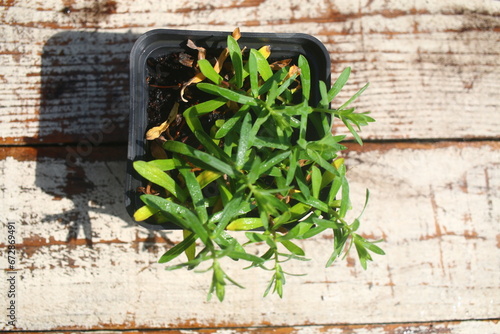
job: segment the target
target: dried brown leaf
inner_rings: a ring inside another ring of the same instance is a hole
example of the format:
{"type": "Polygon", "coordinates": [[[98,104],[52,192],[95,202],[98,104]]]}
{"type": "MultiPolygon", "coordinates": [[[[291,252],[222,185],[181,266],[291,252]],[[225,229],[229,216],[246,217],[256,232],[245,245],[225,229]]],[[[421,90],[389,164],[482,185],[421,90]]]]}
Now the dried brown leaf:
{"type": "Polygon", "coordinates": [[[270,66],[272,70],[278,70],[289,65],[291,63],[292,59],[283,59],[285,60],[280,60],[272,63],[270,66]]]}
{"type": "Polygon", "coordinates": [[[236,40],[237,40],[241,37],[241,33],[239,27],[238,27],[236,28],[235,28],[232,34],[232,37],[236,40]]]}
{"type": "Polygon", "coordinates": [[[163,132],[167,130],[170,124],[175,118],[178,112],[179,103],[175,103],[166,121],[164,122],[158,126],[154,127],[147,131],[146,135],[146,139],[149,140],[153,140],[158,138],[163,132]]]}

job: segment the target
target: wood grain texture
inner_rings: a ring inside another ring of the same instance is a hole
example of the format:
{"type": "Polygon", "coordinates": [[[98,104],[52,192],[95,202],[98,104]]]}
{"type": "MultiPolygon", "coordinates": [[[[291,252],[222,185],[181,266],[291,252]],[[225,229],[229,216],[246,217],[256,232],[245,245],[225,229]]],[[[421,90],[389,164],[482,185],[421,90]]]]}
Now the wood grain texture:
{"type": "MultiPolygon", "coordinates": [[[[481,321],[445,322],[437,323],[414,323],[365,325],[333,325],[317,326],[313,325],[288,327],[251,327],[224,329],[215,328],[193,329],[175,329],[169,328],[153,330],[124,330],[116,331],[112,330],[100,331],[92,331],[92,333],[101,334],[116,334],[120,333],[135,334],[157,334],[161,333],[176,334],[347,334],[417,334],[426,333],[433,334],[445,334],[452,333],[459,334],[482,333],[492,334],[497,333],[499,326],[497,320],[483,320],[481,321]]],[[[61,334],[69,334],[75,332],[62,330],[57,332],[61,334]]],[[[22,332],[28,334],[34,334],[40,332],[22,332]]]]}
{"type": "MultiPolygon", "coordinates": [[[[16,289],[17,328],[7,325],[5,311],[0,312],[0,330],[111,333],[262,333],[293,334],[326,333],[380,334],[437,333],[500,333],[500,119],[498,93],[500,86],[500,1],[300,0],[133,1],[129,0],[9,0],[0,2],[0,253],[0,269],[7,269],[7,222],[15,222],[18,277],[16,289]],[[354,105],[361,111],[371,111],[378,122],[363,131],[363,138],[373,141],[361,147],[350,143],[347,157],[354,208],[362,208],[366,188],[370,188],[371,200],[362,222],[362,235],[384,239],[385,257],[377,256],[367,272],[361,269],[354,253],[327,269],[323,267],[331,251],[331,235],[325,235],[301,244],[312,262],[288,264],[287,271],[309,275],[288,278],[283,301],[275,296],[261,298],[269,277],[258,271],[242,271],[239,264],[224,262],[228,274],[247,288],[228,287],[226,302],[206,301],[209,276],[186,271],[168,272],[156,262],[160,255],[182,239],[178,231],[151,232],[136,225],[125,211],[123,201],[129,102],[128,56],[134,42],[145,31],[160,28],[232,31],[238,25],[243,32],[301,32],[311,34],[323,42],[331,55],[333,80],[347,65],[353,68],[350,81],[333,105],[338,105],[368,81],[372,85],[354,105]]],[[[8,272],[0,280],[0,310],[7,310],[8,272]]]]}
{"type": "Polygon", "coordinates": [[[309,33],[324,42],[331,55],[333,78],[349,65],[353,68],[353,77],[335,106],[368,81],[372,87],[355,103],[359,110],[372,112],[378,122],[365,131],[365,137],[371,139],[457,138],[498,138],[500,131],[497,93],[500,87],[500,50],[499,45],[500,1],[483,1],[447,0],[432,4],[426,1],[376,0],[344,1],[323,0],[303,1],[260,0],[242,1],[213,0],[208,3],[201,1],[168,1],[151,0],[147,2],[98,0],[68,1],[48,0],[43,2],[11,0],[0,5],[0,29],[3,39],[0,45],[0,143],[6,144],[76,142],[99,131],[104,142],[125,142],[128,115],[128,55],[134,41],[141,33],[155,28],[230,30],[239,25],[244,31],[299,32],[309,33]],[[112,124],[112,129],[103,134],[103,124],[112,124]]]}
{"type": "MultiPolygon", "coordinates": [[[[229,287],[225,303],[204,301],[210,277],[185,271],[167,272],[156,261],[163,252],[180,240],[181,235],[176,231],[152,232],[136,226],[124,212],[122,195],[125,160],[105,154],[117,148],[95,147],[95,155],[109,158],[84,161],[73,167],[66,166],[66,149],[62,147],[59,152],[17,148],[5,149],[0,164],[2,230],[7,220],[17,223],[20,280],[17,284],[19,315],[18,329],[33,330],[134,329],[191,328],[193,333],[215,332],[220,333],[261,332],[253,326],[285,326],[266,330],[277,333],[404,333],[407,327],[414,332],[465,333],[475,326],[493,334],[498,328],[498,322],[465,320],[500,318],[500,227],[500,175],[499,142],[458,143],[445,142],[417,144],[369,144],[360,149],[355,146],[348,157],[354,208],[361,209],[365,187],[371,190],[371,201],[363,219],[362,234],[375,238],[384,237],[386,256],[378,256],[367,272],[363,271],[352,254],[329,269],[323,267],[332,246],[328,234],[302,244],[313,261],[287,264],[286,270],[296,273],[308,272],[308,276],[288,278],[283,301],[276,297],[261,298],[268,277],[265,272],[241,271],[238,264],[224,263],[229,275],[245,286],[245,290],[229,287]],[[214,328],[205,331],[196,328],[214,328]]],[[[6,257],[6,240],[0,240],[0,259],[6,257]]],[[[6,291],[6,280],[0,280],[0,291],[6,291]]]]}

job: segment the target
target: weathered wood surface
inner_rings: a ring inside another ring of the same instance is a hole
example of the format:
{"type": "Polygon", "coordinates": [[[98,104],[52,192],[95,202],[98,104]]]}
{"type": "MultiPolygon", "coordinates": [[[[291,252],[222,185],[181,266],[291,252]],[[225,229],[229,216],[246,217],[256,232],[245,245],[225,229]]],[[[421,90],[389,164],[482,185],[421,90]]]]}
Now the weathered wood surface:
{"type": "MultiPolygon", "coordinates": [[[[150,329],[169,329],[176,333],[500,333],[500,121],[498,92],[500,87],[500,1],[446,0],[432,3],[424,0],[298,1],[265,0],[237,1],[116,1],[106,0],[56,1],[0,1],[0,229],[0,268],[7,269],[6,223],[16,222],[19,278],[17,282],[17,330],[109,330],[139,332],[150,329]],[[309,256],[318,260],[289,266],[289,272],[309,272],[308,276],[288,279],[284,299],[261,297],[268,278],[264,273],[228,269],[228,273],[247,288],[229,287],[226,303],[204,301],[209,278],[189,272],[166,272],[156,261],[163,252],[181,239],[178,232],[150,232],[133,224],[123,208],[123,195],[128,117],[128,54],[137,36],[152,28],[231,30],[237,25],[244,31],[307,32],[324,42],[332,57],[332,78],[346,66],[353,67],[352,79],[339,101],[369,81],[371,86],[355,105],[361,110],[371,110],[377,122],[362,133],[374,141],[359,149],[356,145],[348,156],[355,207],[361,208],[366,187],[371,190],[371,201],[363,222],[364,235],[385,238],[386,257],[378,257],[365,273],[352,255],[327,270],[323,268],[332,243],[328,236],[303,244],[309,256]],[[75,167],[65,164],[75,154],[82,158],[75,167]]],[[[0,281],[0,310],[6,310],[8,284],[4,276],[0,281]]],[[[6,325],[5,311],[0,312],[0,330],[13,328],[6,325]]]]}
{"type": "MultiPolygon", "coordinates": [[[[290,278],[287,282],[285,297],[281,300],[275,296],[263,300],[262,295],[268,275],[257,271],[241,272],[238,265],[227,266],[229,275],[245,286],[245,291],[230,286],[225,303],[204,301],[210,277],[190,272],[167,272],[156,261],[163,252],[180,239],[178,232],[151,233],[134,225],[123,210],[122,197],[125,160],[112,157],[85,162],[77,167],[67,167],[64,160],[65,148],[60,148],[60,159],[53,153],[24,148],[3,149],[3,158],[0,163],[4,219],[17,222],[20,279],[17,284],[19,328],[28,329],[219,328],[262,326],[292,326],[288,331],[299,333],[293,326],[324,325],[326,332],[338,333],[340,324],[356,325],[360,332],[369,324],[374,324],[372,332],[397,332],[408,323],[411,328],[420,328],[417,322],[498,319],[500,306],[500,211],[499,142],[458,144],[449,142],[437,144],[368,144],[361,150],[353,150],[349,155],[354,205],[361,208],[365,186],[371,190],[371,201],[363,223],[363,234],[374,237],[384,237],[387,256],[378,256],[367,272],[363,271],[353,255],[329,268],[323,268],[332,243],[328,235],[303,244],[309,256],[316,259],[306,263],[290,264],[286,269],[294,273],[309,272],[308,276],[290,278]]],[[[497,323],[488,321],[475,324],[498,329],[497,323]]],[[[96,148],[102,157],[115,148],[96,148]]],[[[5,240],[1,240],[1,258],[6,259],[5,240]]],[[[1,280],[0,291],[6,291],[6,280],[1,280]]],[[[468,322],[456,326],[457,330],[470,326],[468,322]]]]}
{"type": "Polygon", "coordinates": [[[104,120],[111,120],[114,125],[113,131],[105,134],[104,141],[125,141],[128,109],[128,54],[136,38],[142,33],[154,28],[230,30],[239,25],[243,31],[304,32],[315,36],[325,44],[331,55],[333,78],[347,65],[353,68],[352,78],[339,102],[369,81],[372,86],[357,103],[359,109],[372,111],[379,122],[365,131],[365,137],[373,139],[457,138],[499,138],[498,95],[500,88],[500,45],[499,41],[500,19],[500,1],[442,0],[431,4],[427,1],[370,0],[354,1],[283,1],[279,0],[237,1],[217,0],[205,3],[198,1],[151,1],[145,4],[134,1],[89,0],[83,1],[12,1],[2,2],[0,21],[3,42],[0,46],[1,117],[0,142],[5,144],[74,142],[101,127],[104,120]]]}

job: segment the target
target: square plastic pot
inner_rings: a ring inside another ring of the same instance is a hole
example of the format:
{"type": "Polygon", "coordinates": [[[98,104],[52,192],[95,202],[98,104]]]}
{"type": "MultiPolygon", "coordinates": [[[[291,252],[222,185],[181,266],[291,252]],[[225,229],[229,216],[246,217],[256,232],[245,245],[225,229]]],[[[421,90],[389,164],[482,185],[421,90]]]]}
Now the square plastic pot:
{"type": "MultiPolygon", "coordinates": [[[[130,107],[127,173],[125,183],[125,202],[126,208],[131,217],[136,210],[144,205],[136,188],[146,185],[146,181],[134,171],[132,165],[135,160],[148,160],[147,142],[145,136],[147,125],[148,85],[146,79],[148,75],[147,60],[172,53],[185,51],[187,40],[191,39],[200,47],[222,49],[226,47],[227,37],[231,32],[200,31],[183,30],[157,29],[148,32],[139,37],[132,49],[130,56],[130,107]]],[[[270,44],[272,57],[280,59],[290,58],[295,59],[300,55],[306,56],[311,69],[312,83],[317,83],[319,79],[330,86],[330,60],[328,52],[322,43],[310,35],[299,33],[243,33],[238,41],[241,47],[258,48],[270,44]]],[[[154,230],[171,229],[178,229],[177,225],[165,223],[158,224],[151,220],[137,222],[143,227],[154,230]]],[[[311,101],[316,104],[319,100],[316,88],[313,84],[311,101]]]]}

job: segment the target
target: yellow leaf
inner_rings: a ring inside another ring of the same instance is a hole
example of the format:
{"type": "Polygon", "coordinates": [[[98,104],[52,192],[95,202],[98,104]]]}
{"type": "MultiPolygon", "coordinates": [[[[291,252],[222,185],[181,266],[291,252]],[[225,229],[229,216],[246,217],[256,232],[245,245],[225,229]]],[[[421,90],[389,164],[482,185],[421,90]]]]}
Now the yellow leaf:
{"type": "Polygon", "coordinates": [[[157,210],[145,205],[140,208],[136,210],[133,216],[136,221],[143,221],[147,219],[159,211],[157,210]]]}
{"type": "Polygon", "coordinates": [[[257,51],[263,55],[265,59],[268,59],[269,55],[270,57],[271,51],[271,47],[268,45],[262,47],[257,51]]]}
{"type": "Polygon", "coordinates": [[[250,217],[248,218],[240,218],[233,221],[227,226],[227,230],[234,231],[246,231],[258,228],[263,226],[262,223],[262,219],[260,218],[256,218],[250,217]]]}
{"type": "Polygon", "coordinates": [[[338,169],[344,164],[344,159],[342,158],[338,158],[340,159],[336,159],[334,162],[334,166],[337,170],[338,169]]]}
{"type": "Polygon", "coordinates": [[[153,140],[159,137],[169,126],[175,118],[177,116],[179,104],[175,103],[166,121],[161,124],[158,126],[154,127],[147,131],[146,135],[146,139],[149,140],[153,140]]]}

